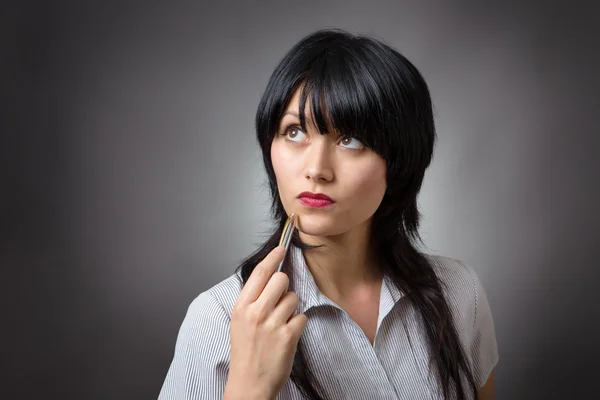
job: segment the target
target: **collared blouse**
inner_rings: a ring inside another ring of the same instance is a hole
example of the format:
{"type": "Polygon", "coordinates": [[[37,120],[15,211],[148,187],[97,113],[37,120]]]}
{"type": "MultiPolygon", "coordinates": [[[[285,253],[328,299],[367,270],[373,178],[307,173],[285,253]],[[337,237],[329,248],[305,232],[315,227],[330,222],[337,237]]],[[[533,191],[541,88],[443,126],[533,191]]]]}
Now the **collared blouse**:
{"type": "MultiPolygon", "coordinates": [[[[417,400],[442,398],[435,374],[429,367],[428,346],[422,318],[412,303],[394,284],[388,275],[383,276],[376,333],[373,344],[347,313],[319,290],[300,250],[292,245],[289,250],[296,261],[293,276],[293,287],[299,298],[297,313],[305,313],[309,320],[302,336],[307,365],[330,400],[401,399],[417,400]]],[[[173,357],[159,396],[159,400],[222,399],[228,375],[230,352],[229,326],[233,307],[242,288],[240,275],[236,273],[202,293],[191,302],[177,336],[173,357]]],[[[499,359],[492,315],[486,295],[474,270],[458,260],[438,255],[426,255],[440,279],[455,322],[459,337],[474,373],[476,386],[482,388],[499,359]]],[[[304,399],[294,384],[289,378],[275,400],[299,400],[304,399]]]]}

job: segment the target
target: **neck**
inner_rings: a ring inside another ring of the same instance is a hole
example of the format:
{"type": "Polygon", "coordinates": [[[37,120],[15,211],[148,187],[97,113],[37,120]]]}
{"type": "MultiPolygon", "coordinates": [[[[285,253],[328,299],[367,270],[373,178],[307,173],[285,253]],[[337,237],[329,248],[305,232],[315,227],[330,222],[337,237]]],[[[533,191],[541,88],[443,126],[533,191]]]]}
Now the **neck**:
{"type": "Polygon", "coordinates": [[[299,232],[300,238],[303,242],[313,245],[321,245],[322,247],[303,251],[306,263],[320,291],[331,299],[344,299],[350,297],[355,293],[380,282],[382,278],[382,274],[371,244],[371,219],[351,230],[340,235],[330,236],[312,236],[299,232]]]}

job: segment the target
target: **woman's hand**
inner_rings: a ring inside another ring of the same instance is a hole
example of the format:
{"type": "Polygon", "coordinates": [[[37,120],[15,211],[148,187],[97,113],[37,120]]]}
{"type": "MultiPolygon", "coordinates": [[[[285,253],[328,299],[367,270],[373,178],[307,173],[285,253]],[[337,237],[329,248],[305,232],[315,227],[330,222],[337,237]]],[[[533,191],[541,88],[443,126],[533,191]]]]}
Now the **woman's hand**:
{"type": "Polygon", "coordinates": [[[233,398],[241,394],[243,398],[272,399],[277,395],[290,375],[299,339],[307,323],[307,318],[303,313],[293,316],[298,304],[298,297],[294,292],[288,292],[289,277],[283,272],[274,272],[284,256],[285,251],[283,246],[278,246],[268,254],[266,258],[256,266],[240,294],[233,308],[230,327],[230,341],[231,349],[229,374],[224,398],[233,398]]]}

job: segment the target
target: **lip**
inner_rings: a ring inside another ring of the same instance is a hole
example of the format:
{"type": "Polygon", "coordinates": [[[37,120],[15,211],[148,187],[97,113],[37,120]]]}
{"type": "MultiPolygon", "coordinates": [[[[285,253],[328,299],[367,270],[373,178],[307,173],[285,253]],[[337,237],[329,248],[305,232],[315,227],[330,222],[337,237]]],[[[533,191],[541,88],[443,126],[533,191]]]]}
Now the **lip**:
{"type": "Polygon", "coordinates": [[[334,203],[334,200],[332,199],[328,196],[324,194],[320,193],[313,193],[308,191],[304,191],[298,195],[298,198],[310,198],[324,200],[331,202],[329,203],[334,203]]]}
{"type": "Polygon", "coordinates": [[[329,206],[333,204],[335,201],[328,196],[321,193],[303,192],[298,195],[298,198],[303,205],[313,208],[324,208],[329,206]]]}

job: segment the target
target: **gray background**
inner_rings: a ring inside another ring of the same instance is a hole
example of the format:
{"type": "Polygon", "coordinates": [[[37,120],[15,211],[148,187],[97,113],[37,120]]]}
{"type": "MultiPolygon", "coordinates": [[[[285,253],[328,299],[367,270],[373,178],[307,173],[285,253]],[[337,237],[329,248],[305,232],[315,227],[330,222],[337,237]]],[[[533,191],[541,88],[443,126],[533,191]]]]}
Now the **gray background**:
{"type": "Polygon", "coordinates": [[[177,333],[189,303],[203,291],[230,275],[241,259],[253,250],[269,226],[266,187],[253,127],[254,114],[269,75],[286,50],[307,33],[326,26],[379,36],[405,54],[421,71],[430,85],[435,105],[439,141],[419,199],[424,217],[422,231],[430,252],[458,258],[474,266],[484,284],[493,311],[501,359],[496,371],[497,399],[561,399],[589,395],[597,389],[599,346],[598,253],[599,116],[598,12],[590,5],[570,3],[476,2],[359,2],[355,1],[295,2],[111,2],[22,2],[6,8],[3,13],[3,106],[0,176],[2,180],[1,216],[2,354],[1,398],[156,398],[172,357],[177,333]]]}

